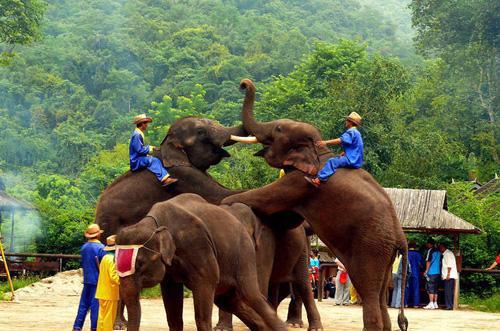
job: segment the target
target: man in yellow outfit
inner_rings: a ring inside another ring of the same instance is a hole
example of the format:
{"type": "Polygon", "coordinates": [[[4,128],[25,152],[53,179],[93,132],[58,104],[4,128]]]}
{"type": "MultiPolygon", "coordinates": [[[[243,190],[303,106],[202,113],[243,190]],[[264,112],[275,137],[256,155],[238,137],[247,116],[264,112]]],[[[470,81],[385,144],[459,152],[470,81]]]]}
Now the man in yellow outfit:
{"type": "Polygon", "coordinates": [[[116,235],[112,235],[107,238],[107,245],[104,249],[107,253],[102,259],[99,269],[99,277],[95,296],[99,301],[99,312],[97,326],[97,331],[113,331],[119,300],[119,277],[116,271],[114,257],[116,235]]]}

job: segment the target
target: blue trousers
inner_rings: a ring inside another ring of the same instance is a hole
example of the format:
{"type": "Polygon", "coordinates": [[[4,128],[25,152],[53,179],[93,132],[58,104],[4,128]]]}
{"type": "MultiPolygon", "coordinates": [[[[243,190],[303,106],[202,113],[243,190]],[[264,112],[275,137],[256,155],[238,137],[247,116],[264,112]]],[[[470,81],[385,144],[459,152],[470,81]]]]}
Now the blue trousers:
{"type": "Polygon", "coordinates": [[[410,276],[408,279],[408,284],[406,289],[405,300],[405,304],[412,307],[417,307],[420,303],[420,286],[419,277],[410,276]]]}
{"type": "Polygon", "coordinates": [[[139,165],[137,170],[139,170],[143,168],[146,168],[155,175],[158,180],[158,181],[162,181],[168,173],[166,169],[164,168],[162,163],[161,160],[155,157],[148,156],[144,156],[139,158],[139,165]]]}
{"type": "Polygon", "coordinates": [[[402,279],[402,275],[400,274],[394,274],[393,272],[393,283],[394,285],[390,307],[395,308],[400,308],[401,306],[401,293],[402,279]]]}
{"type": "Polygon", "coordinates": [[[79,305],[78,310],[77,316],[74,323],[73,329],[82,330],[88,312],[90,309],[91,330],[96,330],[97,328],[98,315],[99,307],[99,303],[95,296],[96,289],[97,285],[84,284],[79,305]]]}
{"type": "Polygon", "coordinates": [[[333,175],[336,171],[336,169],[343,167],[345,167],[343,168],[350,167],[349,159],[345,156],[342,156],[338,157],[333,157],[329,159],[328,160],[324,167],[318,172],[318,176],[317,177],[322,181],[327,181],[329,177],[333,175]]]}

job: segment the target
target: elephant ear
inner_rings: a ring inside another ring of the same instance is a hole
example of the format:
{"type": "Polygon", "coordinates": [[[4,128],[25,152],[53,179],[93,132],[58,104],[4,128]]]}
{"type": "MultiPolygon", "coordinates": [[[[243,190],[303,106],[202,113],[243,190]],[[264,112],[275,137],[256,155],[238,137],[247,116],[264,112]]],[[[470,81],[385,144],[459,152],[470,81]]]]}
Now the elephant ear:
{"type": "Polygon", "coordinates": [[[283,162],[283,166],[288,167],[293,167],[301,171],[310,175],[315,176],[319,170],[320,163],[318,154],[316,149],[313,143],[306,146],[302,146],[291,148],[287,153],[283,162]]]}
{"type": "Polygon", "coordinates": [[[156,232],[161,232],[157,234],[160,242],[160,248],[161,258],[164,264],[168,266],[172,265],[172,260],[175,254],[176,248],[174,241],[172,236],[166,227],[161,227],[156,230],[156,232]]]}
{"type": "Polygon", "coordinates": [[[161,156],[163,165],[167,168],[178,166],[190,166],[191,164],[189,160],[187,155],[183,149],[184,147],[178,138],[171,134],[168,134],[163,141],[161,145],[161,156]]]}

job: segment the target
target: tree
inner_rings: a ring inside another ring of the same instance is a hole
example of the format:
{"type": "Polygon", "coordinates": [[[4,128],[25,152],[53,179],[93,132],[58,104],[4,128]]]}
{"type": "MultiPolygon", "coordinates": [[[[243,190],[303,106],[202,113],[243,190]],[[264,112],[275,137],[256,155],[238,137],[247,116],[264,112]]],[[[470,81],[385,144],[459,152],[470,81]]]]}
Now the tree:
{"type": "Polygon", "coordinates": [[[27,45],[41,38],[40,26],[45,8],[45,3],[40,0],[2,0],[0,3],[0,43],[5,43],[7,47],[0,55],[0,64],[7,64],[12,57],[14,45],[27,45]]]}
{"type": "Polygon", "coordinates": [[[487,119],[487,134],[480,136],[484,143],[490,146],[490,154],[493,161],[498,162],[498,146],[497,141],[498,125],[496,117],[498,110],[498,97],[497,82],[499,55],[498,23],[500,19],[500,2],[493,0],[478,0],[472,1],[466,0],[450,1],[428,0],[413,0],[410,5],[413,14],[412,19],[413,25],[417,30],[416,43],[418,51],[427,56],[438,56],[444,59],[451,67],[449,73],[452,79],[468,86],[477,103],[482,109],[487,119]]]}

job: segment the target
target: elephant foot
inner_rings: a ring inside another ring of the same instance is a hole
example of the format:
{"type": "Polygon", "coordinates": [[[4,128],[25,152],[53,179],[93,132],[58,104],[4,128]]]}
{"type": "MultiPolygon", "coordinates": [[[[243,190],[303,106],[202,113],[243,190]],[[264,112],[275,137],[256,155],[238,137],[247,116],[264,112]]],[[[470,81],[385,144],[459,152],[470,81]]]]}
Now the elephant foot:
{"type": "Polygon", "coordinates": [[[301,319],[289,318],[286,322],[287,325],[293,328],[303,328],[304,326],[304,324],[302,320],[301,319]]]}
{"type": "Polygon", "coordinates": [[[119,318],[117,318],[114,325],[113,330],[126,330],[127,328],[127,321],[123,319],[119,318]]]}
{"type": "Polygon", "coordinates": [[[215,331],[233,331],[233,329],[232,325],[227,325],[224,323],[219,322],[213,329],[215,331]]]}

